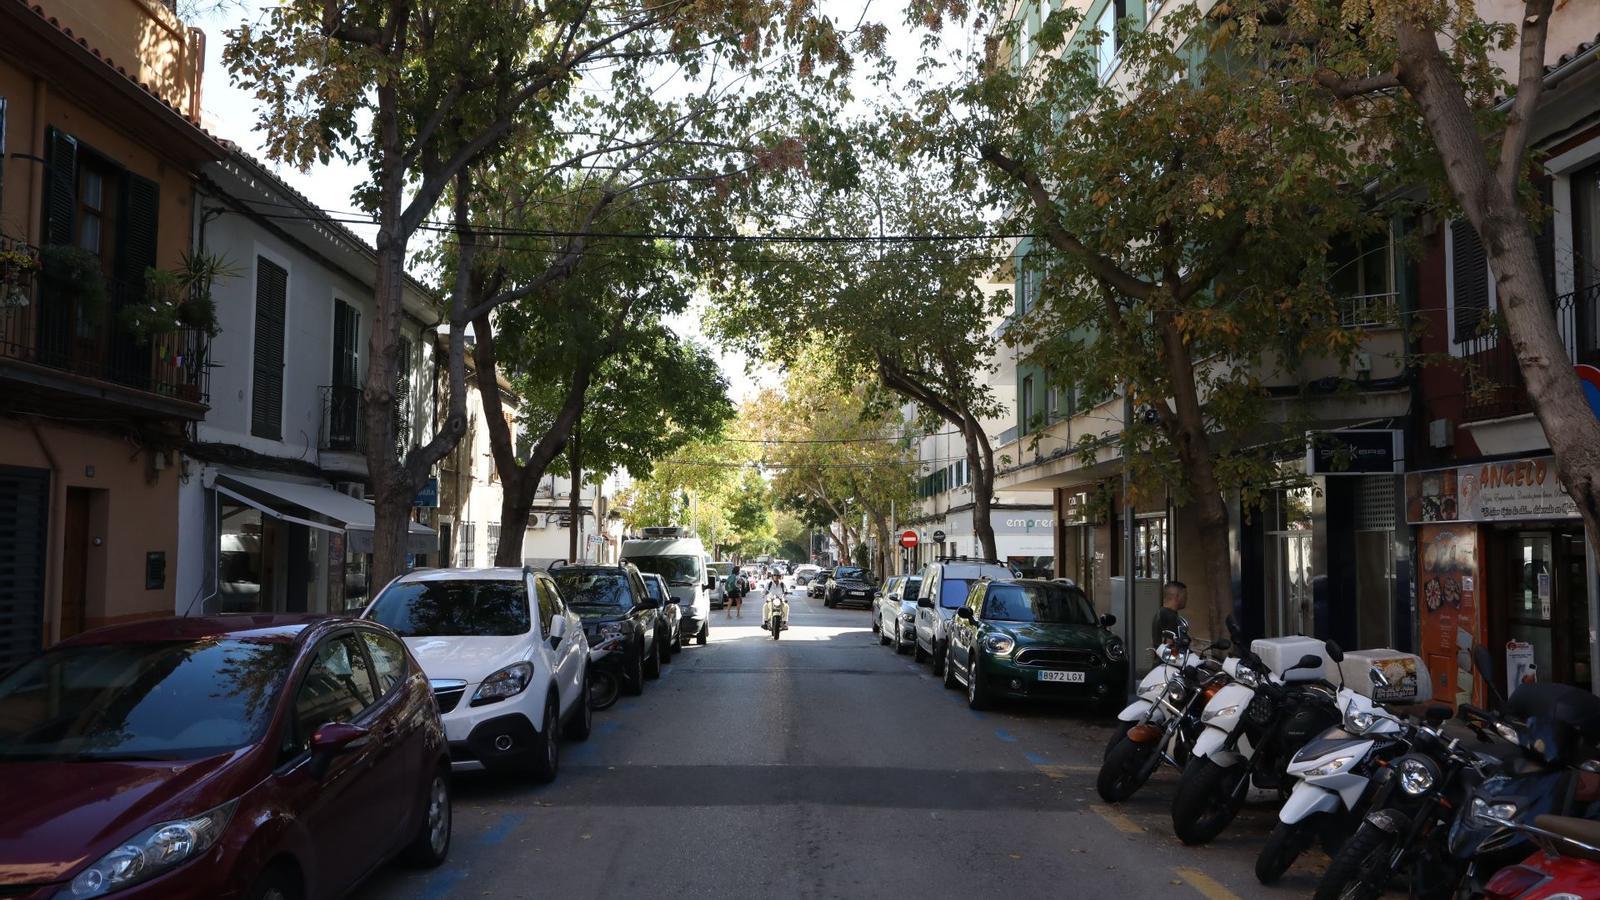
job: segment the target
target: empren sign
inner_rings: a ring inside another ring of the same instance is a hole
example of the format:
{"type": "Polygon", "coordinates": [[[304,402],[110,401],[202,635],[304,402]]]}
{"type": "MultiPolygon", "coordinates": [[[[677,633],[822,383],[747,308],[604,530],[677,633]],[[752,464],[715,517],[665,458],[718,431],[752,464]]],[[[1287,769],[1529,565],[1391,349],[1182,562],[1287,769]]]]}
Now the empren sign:
{"type": "Polygon", "coordinates": [[[908,549],[913,549],[917,547],[919,542],[918,536],[916,532],[912,530],[908,530],[901,533],[899,542],[901,546],[908,549]]]}

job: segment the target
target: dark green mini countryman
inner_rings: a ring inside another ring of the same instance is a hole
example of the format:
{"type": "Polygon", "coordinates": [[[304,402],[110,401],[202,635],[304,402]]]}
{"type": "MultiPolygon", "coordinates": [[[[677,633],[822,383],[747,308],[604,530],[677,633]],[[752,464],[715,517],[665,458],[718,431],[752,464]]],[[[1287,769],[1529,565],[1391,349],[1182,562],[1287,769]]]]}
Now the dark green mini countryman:
{"type": "Polygon", "coordinates": [[[1109,705],[1123,702],[1129,662],[1123,642],[1107,630],[1116,620],[1111,616],[1097,616],[1082,589],[1062,581],[985,579],[975,582],[965,605],[955,612],[944,679],[946,688],[966,687],[969,705],[976,709],[985,707],[996,697],[1032,698],[1109,705]]]}

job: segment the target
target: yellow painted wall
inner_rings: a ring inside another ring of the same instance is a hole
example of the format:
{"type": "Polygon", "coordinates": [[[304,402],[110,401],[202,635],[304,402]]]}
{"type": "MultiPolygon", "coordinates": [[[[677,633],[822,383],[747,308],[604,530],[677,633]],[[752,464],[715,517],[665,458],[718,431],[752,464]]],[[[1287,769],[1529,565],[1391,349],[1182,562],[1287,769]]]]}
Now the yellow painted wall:
{"type": "Polygon", "coordinates": [[[136,78],[191,118],[199,118],[204,48],[203,33],[189,27],[157,0],[29,0],[30,4],[40,5],[48,18],[53,18],[136,78]]]}

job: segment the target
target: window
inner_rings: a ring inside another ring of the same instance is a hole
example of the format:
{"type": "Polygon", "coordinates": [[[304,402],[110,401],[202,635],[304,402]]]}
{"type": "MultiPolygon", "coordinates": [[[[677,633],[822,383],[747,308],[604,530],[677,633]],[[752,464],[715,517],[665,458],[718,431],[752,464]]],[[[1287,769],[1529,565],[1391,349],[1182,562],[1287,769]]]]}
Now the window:
{"type": "Polygon", "coordinates": [[[400,582],[386,589],[374,604],[370,618],[404,637],[463,636],[470,637],[503,637],[527,634],[531,627],[526,586],[521,580],[444,579],[400,582]]]}
{"type": "Polygon", "coordinates": [[[547,637],[550,635],[553,620],[558,611],[558,602],[555,593],[547,583],[539,579],[535,584],[541,625],[541,634],[547,637]]]}
{"type": "Polygon", "coordinates": [[[1020,8],[1020,18],[1018,34],[1018,58],[1020,67],[1026,67],[1033,57],[1034,39],[1037,28],[1035,20],[1035,11],[1031,2],[1025,2],[1020,8]]]}
{"type": "Polygon", "coordinates": [[[349,722],[357,718],[375,701],[376,693],[366,658],[354,635],[346,634],[326,641],[318,650],[295,698],[294,734],[285,734],[284,750],[295,754],[308,749],[310,738],[319,727],[332,722],[349,722]]]}
{"type": "Polygon", "coordinates": [[[1025,435],[1033,431],[1034,405],[1033,401],[1034,389],[1034,379],[1031,374],[1023,378],[1019,399],[1020,417],[1019,433],[1025,435]]]}
{"type": "Polygon", "coordinates": [[[343,301],[335,300],[334,336],[334,352],[332,376],[332,384],[337,388],[354,388],[360,384],[359,367],[359,311],[343,301]]]}
{"type": "Polygon", "coordinates": [[[457,556],[458,565],[462,567],[471,567],[475,565],[475,523],[468,521],[463,521],[458,524],[459,544],[457,556]]]}
{"type": "Polygon", "coordinates": [[[386,694],[394,687],[403,681],[406,671],[406,655],[402,645],[389,636],[363,631],[362,636],[372,661],[379,688],[380,694],[386,694]]]}
{"type": "Polygon", "coordinates": [[[1167,519],[1165,515],[1137,517],[1135,523],[1135,546],[1134,575],[1138,578],[1163,579],[1167,578],[1168,538],[1167,519]]]}
{"type": "Polygon", "coordinates": [[[1048,420],[1053,421],[1060,418],[1063,414],[1062,389],[1059,385],[1051,384],[1047,387],[1046,396],[1046,415],[1048,420]]]}
{"type": "Polygon", "coordinates": [[[1101,80],[1105,80],[1116,68],[1120,43],[1116,30],[1117,23],[1125,16],[1125,0],[1109,0],[1096,21],[1095,28],[1101,35],[1097,48],[1097,71],[1101,80]]]}
{"type": "Polygon", "coordinates": [[[287,270],[263,257],[257,256],[256,273],[252,385],[251,432],[253,436],[277,440],[282,438],[283,381],[287,287],[287,270]]]}
{"type": "Polygon", "coordinates": [[[1458,220],[1450,223],[1447,244],[1447,257],[1448,300],[1450,307],[1450,327],[1452,344],[1466,343],[1478,337],[1480,328],[1495,304],[1485,250],[1477,234],[1469,223],[1458,220]]]}
{"type": "Polygon", "coordinates": [[[1024,315],[1033,308],[1036,297],[1036,274],[1025,256],[1019,263],[1018,285],[1016,303],[1019,315],[1024,315]]]}
{"type": "Polygon", "coordinates": [[[487,552],[490,554],[498,554],[499,547],[501,527],[499,522],[490,522],[487,526],[487,533],[488,543],[487,552]]]}

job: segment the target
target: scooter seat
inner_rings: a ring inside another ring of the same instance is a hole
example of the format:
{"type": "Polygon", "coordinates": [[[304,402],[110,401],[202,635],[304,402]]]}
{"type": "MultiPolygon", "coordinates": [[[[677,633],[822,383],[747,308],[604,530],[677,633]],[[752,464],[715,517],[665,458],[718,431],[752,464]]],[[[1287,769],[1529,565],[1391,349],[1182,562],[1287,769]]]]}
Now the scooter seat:
{"type": "MultiPolygon", "coordinates": [[[[1535,827],[1593,847],[1600,848],[1600,822],[1581,818],[1551,815],[1537,816],[1534,822],[1535,827]]],[[[1587,851],[1579,847],[1563,844],[1558,851],[1563,855],[1600,862],[1600,850],[1587,851]]]]}

